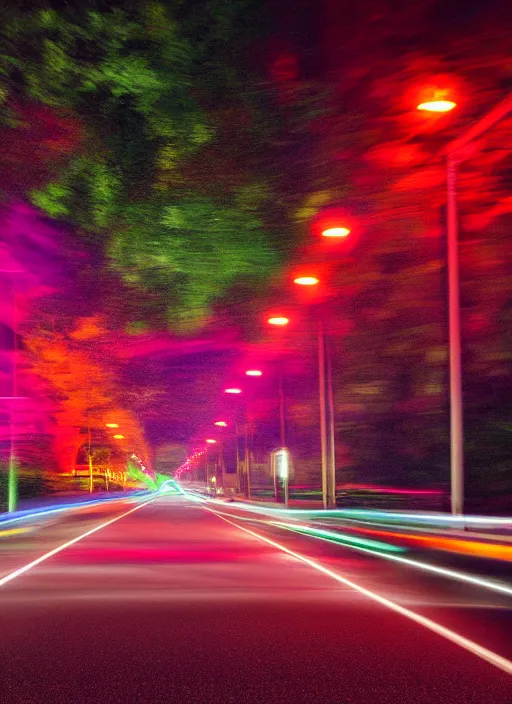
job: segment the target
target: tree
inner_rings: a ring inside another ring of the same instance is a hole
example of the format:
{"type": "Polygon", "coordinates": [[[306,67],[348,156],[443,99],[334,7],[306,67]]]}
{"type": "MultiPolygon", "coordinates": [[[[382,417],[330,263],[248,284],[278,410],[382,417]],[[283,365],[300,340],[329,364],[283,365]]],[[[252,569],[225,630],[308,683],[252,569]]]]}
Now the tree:
{"type": "Polygon", "coordinates": [[[30,193],[32,202],[52,217],[75,224],[83,239],[101,250],[126,283],[139,290],[156,291],[167,301],[169,327],[186,332],[207,321],[212,304],[238,280],[257,282],[266,277],[278,261],[261,215],[272,198],[261,172],[262,157],[246,158],[262,151],[257,123],[265,122],[250,89],[240,91],[248,79],[235,64],[246,39],[239,37],[235,49],[231,42],[240,32],[240,14],[247,13],[252,3],[221,3],[213,7],[206,2],[188,13],[180,3],[149,2],[98,10],[93,3],[77,7],[28,11],[10,9],[4,31],[4,52],[0,65],[5,101],[21,93],[26,100],[47,105],[56,116],[70,113],[80,126],[81,139],[65,165],[61,162],[53,180],[30,193]],[[226,147],[228,119],[243,151],[226,147]],[[223,169],[227,164],[234,177],[226,184],[223,169]],[[197,174],[198,164],[208,164],[207,173],[197,174]],[[210,75],[205,79],[204,64],[209,65],[210,75]],[[237,122],[245,114],[245,123],[237,122]]]}

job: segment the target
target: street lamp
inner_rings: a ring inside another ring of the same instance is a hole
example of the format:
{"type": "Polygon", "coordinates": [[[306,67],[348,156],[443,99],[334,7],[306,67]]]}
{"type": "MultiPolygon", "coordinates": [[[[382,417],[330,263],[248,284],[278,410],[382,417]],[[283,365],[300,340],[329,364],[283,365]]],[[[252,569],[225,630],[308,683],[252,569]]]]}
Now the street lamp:
{"type": "Polygon", "coordinates": [[[214,439],[206,439],[206,443],[211,444],[216,444],[217,441],[214,439]]]}
{"type": "Polygon", "coordinates": [[[119,440],[125,439],[125,436],[121,434],[115,434],[113,437],[114,439],[119,440]]]}
{"type": "MultiPolygon", "coordinates": [[[[461,370],[460,292],[459,271],[457,200],[456,184],[457,180],[457,165],[463,161],[467,155],[466,149],[478,138],[502,119],[512,112],[512,94],[509,94],[506,98],[464,133],[450,143],[444,151],[447,159],[447,244],[448,280],[449,340],[450,382],[450,424],[451,510],[454,515],[463,514],[464,492],[463,445],[462,375],[461,370]]],[[[426,104],[419,105],[417,109],[430,109],[421,106],[426,104]]],[[[437,103],[450,101],[433,101],[437,103]]],[[[455,103],[450,104],[455,108],[455,103]]]]}
{"type": "MultiPolygon", "coordinates": [[[[334,410],[332,381],[331,360],[325,334],[324,322],[319,316],[317,333],[318,337],[318,365],[319,387],[320,423],[322,476],[322,494],[324,508],[335,508],[336,504],[335,442],[334,425],[334,410]]],[[[320,281],[314,277],[305,276],[294,279],[295,283],[303,286],[316,285],[320,281]]]]}
{"type": "Polygon", "coordinates": [[[246,376],[255,377],[261,377],[262,375],[262,371],[260,370],[247,370],[245,373],[246,376]]]}
{"type": "Polygon", "coordinates": [[[224,391],[224,393],[231,394],[238,394],[242,393],[242,390],[239,388],[226,388],[224,391]]]}
{"type": "Polygon", "coordinates": [[[215,424],[213,425],[220,427],[227,427],[227,423],[224,421],[217,421],[213,423],[215,424]]]}
{"type": "Polygon", "coordinates": [[[289,323],[289,319],[286,317],[282,316],[279,316],[275,317],[271,317],[268,319],[268,323],[275,326],[285,326],[289,323]]]}
{"type": "Polygon", "coordinates": [[[119,428],[119,425],[116,423],[107,423],[105,424],[107,428],[114,429],[119,428]]]}

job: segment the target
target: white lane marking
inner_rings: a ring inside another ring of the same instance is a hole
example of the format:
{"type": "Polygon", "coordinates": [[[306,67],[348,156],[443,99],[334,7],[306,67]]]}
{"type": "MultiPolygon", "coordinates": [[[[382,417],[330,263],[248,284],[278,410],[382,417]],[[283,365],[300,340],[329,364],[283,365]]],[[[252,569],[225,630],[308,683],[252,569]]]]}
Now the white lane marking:
{"type": "Polygon", "coordinates": [[[419,624],[474,654],[512,676],[512,662],[496,653],[453,631],[430,619],[400,605],[365,588],[329,569],[317,562],[245,527],[241,526],[230,520],[218,514],[215,510],[205,507],[203,508],[212,513],[222,520],[289,555],[318,571],[349,587],[374,601],[419,624]]]}
{"type": "Polygon", "coordinates": [[[149,503],[154,500],[154,497],[149,500],[133,508],[126,512],[107,521],[61,545],[46,553],[20,568],[11,572],[2,578],[0,578],[0,586],[3,586],[17,577],[25,573],[34,567],[70,546],[78,542],[84,538],[100,530],[105,527],[138,510],[149,503]]]}

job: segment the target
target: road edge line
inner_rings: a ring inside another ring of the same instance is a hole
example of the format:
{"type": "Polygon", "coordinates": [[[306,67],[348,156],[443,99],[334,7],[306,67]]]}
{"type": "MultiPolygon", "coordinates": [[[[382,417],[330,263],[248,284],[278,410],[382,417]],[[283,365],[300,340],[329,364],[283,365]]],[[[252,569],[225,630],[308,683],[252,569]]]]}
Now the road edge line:
{"type": "Polygon", "coordinates": [[[92,534],[130,514],[138,510],[153,501],[156,497],[152,497],[151,499],[130,509],[130,510],[103,523],[48,552],[20,568],[9,573],[0,579],[0,588],[17,577],[22,575],[51,557],[92,534]]]}

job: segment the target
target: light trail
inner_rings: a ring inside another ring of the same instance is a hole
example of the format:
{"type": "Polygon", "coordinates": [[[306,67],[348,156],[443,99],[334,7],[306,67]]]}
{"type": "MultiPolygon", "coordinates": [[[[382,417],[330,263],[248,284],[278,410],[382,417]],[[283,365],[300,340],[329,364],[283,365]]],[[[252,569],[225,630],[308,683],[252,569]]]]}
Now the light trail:
{"type": "MultiPolygon", "coordinates": [[[[444,577],[471,584],[478,587],[492,590],[507,596],[512,596],[512,587],[462,572],[403,557],[388,554],[380,549],[371,549],[370,545],[358,544],[344,540],[342,534],[336,532],[321,530],[311,527],[298,524],[289,524],[249,517],[235,516],[236,520],[260,523],[267,526],[272,525],[304,535],[336,543],[352,549],[364,552],[376,556],[399,562],[413,568],[431,572],[444,577]]],[[[233,514],[215,511],[220,516],[227,516],[233,519],[233,514]]]]}
{"type": "Polygon", "coordinates": [[[222,520],[262,541],[306,564],[319,572],[352,589],[385,607],[409,619],[477,656],[512,676],[512,662],[504,657],[447,628],[436,622],[363,587],[315,561],[247,528],[243,527],[220,515],[215,510],[204,507],[208,511],[212,513],[222,520]]]}
{"type": "Polygon", "coordinates": [[[361,545],[345,543],[332,537],[337,535],[328,531],[320,531],[316,529],[272,521],[269,523],[278,527],[312,537],[342,544],[347,547],[405,564],[414,568],[432,572],[441,576],[472,584],[476,586],[492,590],[506,595],[507,596],[512,596],[512,587],[468,574],[418,561],[408,558],[399,556],[385,552],[370,549],[361,545]]]}
{"type": "MultiPolygon", "coordinates": [[[[384,511],[378,510],[356,509],[322,509],[284,508],[241,502],[236,502],[236,507],[248,511],[268,515],[285,515],[289,517],[306,518],[336,518],[358,520],[372,522],[378,520],[403,523],[408,521],[412,524],[419,522],[420,524],[443,525],[453,528],[459,527],[463,529],[471,524],[493,528],[504,527],[512,530],[512,517],[500,517],[468,515],[454,516],[446,514],[384,511]]],[[[224,501],[210,497],[204,499],[223,506],[224,501]]],[[[184,489],[185,493],[190,494],[194,491],[184,489]]]]}
{"type": "Polygon", "coordinates": [[[23,534],[27,532],[30,532],[31,528],[10,528],[12,529],[0,530],[0,538],[13,536],[14,535],[23,534]]]}
{"type": "MultiPolygon", "coordinates": [[[[425,536],[412,533],[404,533],[390,532],[391,526],[366,520],[366,526],[363,519],[350,519],[343,516],[342,520],[353,523],[357,523],[357,531],[366,534],[399,539],[410,545],[418,545],[431,549],[447,552],[502,561],[512,561],[512,545],[507,545],[499,542],[499,536],[489,536],[488,542],[481,540],[476,541],[469,538],[459,538],[450,536],[436,535],[425,536]],[[368,523],[375,526],[383,527],[388,530],[377,530],[366,527],[368,523]]],[[[234,508],[276,519],[281,515],[289,520],[303,521],[309,518],[340,518],[339,511],[278,509],[274,508],[242,504],[236,504],[234,508]]],[[[212,498],[204,498],[203,501],[221,506],[226,505],[223,501],[212,498]]],[[[405,530],[413,530],[425,533],[428,529],[418,527],[404,526],[405,530]]],[[[194,494],[185,493],[191,498],[194,494]]],[[[504,520],[510,523],[510,519],[498,519],[504,520]]],[[[438,527],[437,533],[443,529],[438,527]]],[[[333,524],[338,527],[338,523],[333,524]]]]}
{"type": "MultiPolygon", "coordinates": [[[[0,526],[6,525],[12,523],[26,520],[35,519],[56,513],[83,508],[90,506],[96,506],[112,502],[121,501],[125,502],[137,500],[142,497],[140,493],[124,496],[110,497],[89,501],[84,501],[71,503],[60,506],[52,506],[31,511],[29,509],[17,512],[13,517],[12,514],[0,514],[0,526]]],[[[146,496],[149,492],[143,492],[142,496],[146,496]]]]}
{"type": "Polygon", "coordinates": [[[321,538],[328,541],[349,546],[360,547],[364,547],[370,550],[393,552],[405,552],[405,548],[400,547],[379,541],[351,536],[343,533],[313,528],[305,525],[289,524],[273,521],[268,521],[269,524],[291,530],[308,536],[321,538]]]}
{"type": "MultiPolygon", "coordinates": [[[[440,514],[442,515],[408,512],[400,512],[358,509],[319,510],[305,509],[302,511],[312,517],[326,517],[337,518],[352,517],[361,520],[375,519],[404,522],[404,521],[425,523],[435,525],[442,524],[454,527],[464,527],[470,524],[493,527],[506,527],[512,530],[512,519],[504,517],[495,517],[464,515],[458,516],[452,516],[448,514],[440,514]]],[[[301,511],[300,509],[295,509],[295,513],[301,511]]]]}
{"type": "Polygon", "coordinates": [[[69,541],[55,548],[20,568],[8,574],[0,579],[0,586],[3,586],[17,577],[29,571],[29,570],[74,544],[115,522],[140,509],[155,499],[157,497],[153,497],[118,516],[117,516],[83,533],[69,541]]]}
{"type": "Polygon", "coordinates": [[[476,541],[471,539],[462,539],[454,537],[448,537],[436,535],[427,536],[423,535],[416,535],[412,533],[400,533],[392,531],[388,526],[386,530],[377,530],[369,528],[365,526],[357,526],[356,530],[362,533],[384,537],[395,538],[411,544],[417,544],[431,548],[453,553],[482,557],[504,561],[512,561],[512,545],[504,545],[503,543],[493,542],[476,541]]]}

